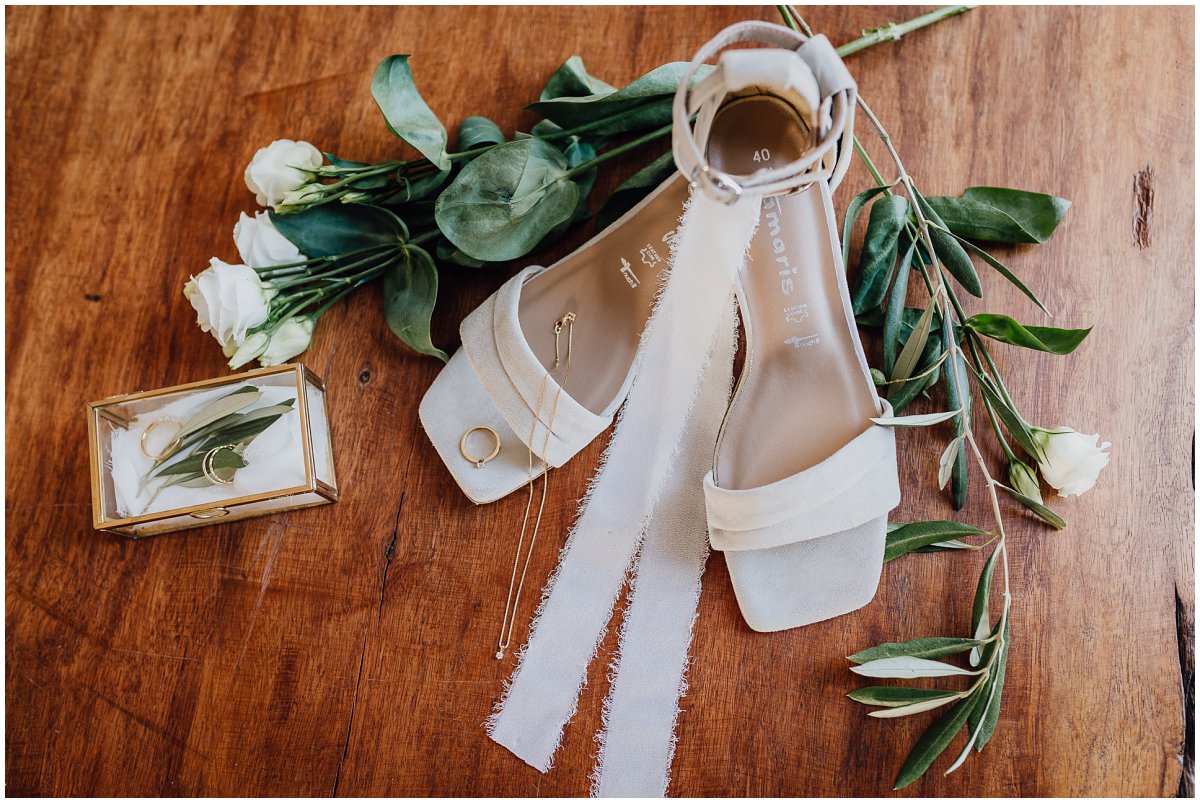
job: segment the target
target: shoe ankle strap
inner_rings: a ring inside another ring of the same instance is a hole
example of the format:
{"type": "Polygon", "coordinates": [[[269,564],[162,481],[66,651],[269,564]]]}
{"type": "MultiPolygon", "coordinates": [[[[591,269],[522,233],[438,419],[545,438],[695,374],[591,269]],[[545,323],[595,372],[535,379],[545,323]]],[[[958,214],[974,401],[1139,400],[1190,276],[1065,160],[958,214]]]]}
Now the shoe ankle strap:
{"type": "Polygon", "coordinates": [[[824,34],[810,38],[788,28],[770,23],[750,21],[730,25],[706,44],[696,54],[674,98],[673,153],[678,168],[697,188],[716,200],[731,204],[744,194],[762,196],[795,192],[821,180],[836,188],[849,168],[857,90],[857,84],[824,34]],[[706,159],[706,145],[711,125],[722,102],[729,94],[754,86],[801,95],[815,113],[815,145],[798,160],[777,168],[764,168],[748,175],[730,175],[711,166],[706,159]],[[770,49],[720,51],[742,41],[755,41],[776,46],[770,49]],[[721,53],[715,69],[692,85],[703,63],[721,53]]]}

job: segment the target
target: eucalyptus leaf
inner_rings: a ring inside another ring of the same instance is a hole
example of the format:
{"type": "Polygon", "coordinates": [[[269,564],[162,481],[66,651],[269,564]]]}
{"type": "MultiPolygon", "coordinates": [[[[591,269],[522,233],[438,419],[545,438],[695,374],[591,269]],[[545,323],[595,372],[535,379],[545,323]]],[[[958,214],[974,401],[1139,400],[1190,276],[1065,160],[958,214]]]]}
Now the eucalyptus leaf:
{"type": "Polygon", "coordinates": [[[944,696],[910,704],[903,707],[887,708],[870,712],[867,715],[876,718],[895,718],[914,715],[938,708],[962,697],[960,693],[946,693],[944,696]]]}
{"type": "Polygon", "coordinates": [[[976,240],[1010,243],[1042,243],[1050,238],[1070,207],[1070,201],[1052,195],[998,187],[972,187],[964,191],[961,197],[932,197],[927,200],[952,231],[959,236],[976,240]]]}
{"type": "Polygon", "coordinates": [[[495,122],[483,116],[467,116],[459,125],[457,135],[457,147],[460,152],[472,150],[483,146],[503,143],[505,139],[503,132],[495,122]]]}
{"type": "Polygon", "coordinates": [[[1066,529],[1066,521],[1045,505],[1034,500],[1007,486],[997,483],[999,487],[1007,492],[1021,504],[1032,512],[1045,522],[1058,530],[1066,529]]]}
{"type": "Polygon", "coordinates": [[[908,202],[904,197],[897,195],[887,195],[876,200],[872,205],[860,261],[860,271],[852,301],[852,308],[856,314],[881,305],[887,293],[896,260],[900,235],[908,216],[908,202]]]}
{"type": "MultiPolygon", "coordinates": [[[[991,635],[991,625],[989,615],[989,607],[990,589],[994,575],[994,571],[1000,550],[995,548],[985,563],[980,576],[974,598],[972,612],[972,638],[982,642],[991,635]]],[[[969,663],[973,666],[979,666],[981,656],[980,647],[972,648],[969,658],[969,663]]]]}
{"type": "Polygon", "coordinates": [[[897,656],[872,660],[858,666],[851,667],[851,671],[862,676],[874,678],[898,678],[907,679],[971,675],[978,673],[948,663],[921,658],[906,656],[897,656]]]}
{"type": "Polygon", "coordinates": [[[959,410],[935,413],[885,418],[881,417],[868,419],[879,425],[889,427],[922,427],[934,425],[951,419],[959,415],[959,410]]]}
{"type": "MultiPolygon", "coordinates": [[[[946,637],[930,637],[895,643],[885,643],[849,656],[850,661],[860,664],[867,664],[886,659],[900,658],[904,657],[924,659],[936,658],[964,652],[979,646],[981,643],[973,639],[946,637]]],[[[950,674],[969,674],[964,669],[950,674]]]]}
{"type": "Polygon", "coordinates": [[[555,227],[574,213],[579,195],[579,187],[567,176],[568,166],[565,155],[550,144],[534,137],[498,145],[469,163],[438,198],[435,207],[435,216],[442,233],[467,255],[486,261],[504,261],[518,258],[528,253],[555,227]]]}
{"type": "Polygon", "coordinates": [[[596,226],[600,229],[606,228],[631,209],[676,172],[676,168],[672,152],[666,152],[619,185],[601,206],[596,216],[596,226]]]}
{"type": "Polygon", "coordinates": [[[393,205],[406,204],[426,199],[438,192],[447,183],[452,171],[448,169],[424,173],[416,176],[407,175],[399,176],[396,181],[398,189],[389,195],[385,200],[380,202],[386,205],[393,205]]]}
{"type": "Polygon", "coordinates": [[[410,246],[405,249],[404,256],[392,262],[385,270],[383,276],[383,299],[385,315],[389,328],[402,341],[419,353],[430,355],[446,362],[448,355],[431,343],[430,324],[438,289],[438,274],[432,258],[425,250],[416,246],[410,246]]]}
{"type": "Polygon", "coordinates": [[[445,128],[425,102],[416,87],[408,60],[410,55],[393,55],[384,60],[377,69],[372,82],[372,95],[379,107],[391,132],[415,148],[440,170],[449,170],[451,163],[446,152],[447,136],[445,128]]]}
{"type": "Polygon", "coordinates": [[[479,268],[490,264],[482,260],[479,260],[466,254],[444,238],[438,238],[435,249],[437,261],[442,262],[447,262],[464,267],[473,268],[479,268]]]}
{"type": "Polygon", "coordinates": [[[848,268],[851,237],[858,218],[867,202],[876,196],[890,189],[884,186],[875,186],[861,192],[851,199],[846,210],[843,226],[843,268],[848,268]]]}
{"type": "MultiPolygon", "coordinates": [[[[589,124],[589,133],[605,136],[619,133],[660,127],[672,121],[672,99],[690,65],[683,62],[672,62],[658,67],[621,89],[612,91],[602,89],[585,96],[564,95],[536,102],[525,107],[567,129],[573,129],[589,124]]],[[[705,64],[697,73],[693,81],[699,81],[713,69],[705,64]]]]}
{"type": "Polygon", "coordinates": [[[398,249],[407,238],[407,230],[403,222],[393,213],[380,207],[366,204],[330,204],[311,207],[301,212],[282,214],[272,211],[269,216],[276,228],[304,254],[311,258],[339,256],[368,247],[394,246],[398,249]]]}
{"type": "Polygon", "coordinates": [[[915,199],[925,217],[935,225],[928,229],[936,253],[952,276],[973,296],[982,297],[982,285],[969,255],[949,231],[945,223],[937,213],[920,194],[916,192],[915,199]]]}
{"type": "Polygon", "coordinates": [[[846,695],[851,699],[864,704],[881,706],[890,708],[906,706],[912,704],[941,698],[947,695],[957,696],[957,693],[938,689],[928,689],[897,686],[871,686],[859,688],[846,695]]]}
{"type": "Polygon", "coordinates": [[[951,521],[927,521],[906,524],[887,534],[884,561],[886,562],[923,547],[936,545],[954,539],[988,534],[988,531],[963,523],[951,521]]]}
{"type": "Polygon", "coordinates": [[[573,55],[551,75],[539,97],[539,101],[546,101],[568,97],[584,97],[594,95],[602,95],[615,92],[616,88],[588,73],[580,56],[573,55]]]}
{"type": "Polygon", "coordinates": [[[1005,314],[985,313],[972,316],[963,322],[962,326],[990,338],[1009,344],[1063,356],[1073,352],[1091,331],[1091,327],[1084,329],[1069,329],[1035,326],[1024,326],[1005,314]]]}
{"type": "Polygon", "coordinates": [[[1006,266],[986,251],[967,240],[955,234],[956,238],[965,249],[979,256],[990,266],[998,272],[1037,305],[1044,313],[1051,314],[1043,302],[1006,266]]]}
{"type": "Polygon", "coordinates": [[[936,759],[949,745],[955,736],[965,723],[974,707],[980,704],[981,696],[977,693],[960,701],[927,729],[907,758],[896,779],[894,789],[898,790],[908,786],[923,775],[936,759]]]}

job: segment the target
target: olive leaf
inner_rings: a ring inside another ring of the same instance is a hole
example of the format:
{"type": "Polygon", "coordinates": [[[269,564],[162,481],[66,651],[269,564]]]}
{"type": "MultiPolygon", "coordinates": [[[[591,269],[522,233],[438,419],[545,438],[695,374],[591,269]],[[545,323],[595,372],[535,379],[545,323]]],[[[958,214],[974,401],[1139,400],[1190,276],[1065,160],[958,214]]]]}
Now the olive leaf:
{"type": "Polygon", "coordinates": [[[1052,195],[1000,187],[973,187],[965,190],[960,197],[929,197],[928,202],[955,235],[976,240],[1010,243],[1043,243],[1050,238],[1070,208],[1070,201],[1052,195]]]}
{"type": "Polygon", "coordinates": [[[409,54],[390,56],[379,65],[372,80],[371,92],[384,117],[390,131],[415,148],[440,170],[449,170],[451,163],[446,152],[447,136],[445,128],[425,102],[416,88],[411,69],[408,63],[409,54]]]}
{"type": "Polygon", "coordinates": [[[631,176],[618,186],[601,206],[596,216],[596,228],[601,229],[606,228],[635,206],[644,198],[676,172],[676,168],[672,152],[667,152],[631,176]]]}
{"type": "Polygon", "coordinates": [[[849,656],[850,661],[860,664],[864,664],[890,658],[908,657],[925,659],[936,658],[964,652],[980,646],[981,642],[971,639],[944,637],[928,637],[897,643],[885,643],[849,656]]]}
{"type": "Polygon", "coordinates": [[[851,699],[864,704],[888,707],[900,707],[935,699],[939,699],[946,695],[957,696],[957,693],[938,689],[928,689],[897,686],[870,686],[856,689],[846,695],[851,699]]]}
{"type": "MultiPolygon", "coordinates": [[[[204,449],[184,459],[158,470],[154,476],[169,477],[194,474],[201,475],[203,462],[207,455],[208,450],[204,449]]],[[[213,470],[226,469],[235,469],[243,467],[247,464],[243,457],[230,449],[223,449],[213,454],[211,466],[213,470]]]]}
{"type": "Polygon", "coordinates": [[[408,233],[404,222],[393,213],[381,207],[365,204],[331,204],[312,207],[302,212],[283,214],[271,211],[270,218],[275,227],[304,254],[311,258],[340,256],[368,247],[393,245],[398,248],[407,239],[408,233]]]}
{"type": "Polygon", "coordinates": [[[995,484],[1008,493],[1021,504],[1051,526],[1058,530],[1065,529],[1066,523],[1064,519],[1045,505],[1020,493],[1014,489],[1000,483],[995,484]]]}
{"type": "Polygon", "coordinates": [[[876,718],[895,718],[914,715],[938,708],[964,696],[962,693],[947,692],[941,696],[899,707],[889,708],[869,712],[868,716],[876,718]]]}
{"type": "Polygon", "coordinates": [[[852,302],[852,309],[856,314],[881,305],[887,293],[896,261],[900,234],[907,220],[909,208],[907,200],[900,195],[887,195],[876,200],[872,205],[860,260],[860,272],[852,302]]]}
{"type": "Polygon", "coordinates": [[[963,523],[951,521],[928,521],[906,524],[901,526],[887,534],[884,558],[884,563],[923,547],[934,545],[958,538],[989,534],[988,531],[963,523]]]}
{"type": "MultiPolygon", "coordinates": [[[[913,374],[919,359],[925,348],[937,309],[936,298],[931,298],[921,316],[914,325],[896,361],[890,376],[891,380],[906,380],[913,374]]],[[[894,385],[889,395],[895,394],[895,388],[903,387],[894,385]]]]}
{"type": "Polygon", "coordinates": [[[909,755],[896,778],[894,789],[899,790],[909,785],[920,777],[947,747],[966,722],[973,709],[981,703],[981,696],[977,693],[958,703],[929,727],[909,755]]]}
{"type": "Polygon", "coordinates": [[[935,252],[952,276],[973,296],[982,297],[982,285],[969,255],[949,231],[945,223],[924,197],[914,190],[916,201],[924,216],[933,224],[928,230],[935,252]]]}
{"type": "MultiPolygon", "coordinates": [[[[923,393],[939,381],[941,373],[941,365],[944,361],[941,340],[935,337],[927,337],[924,347],[920,353],[916,369],[912,372],[914,379],[889,386],[888,399],[892,406],[894,414],[899,414],[923,393]]],[[[898,339],[898,345],[902,350],[912,337],[914,330],[924,311],[914,308],[905,308],[902,313],[898,339]]]]}
{"type": "Polygon", "coordinates": [[[896,678],[913,679],[918,678],[974,675],[979,673],[943,662],[908,656],[896,656],[872,660],[857,666],[851,667],[851,671],[862,676],[874,678],[896,678]]]}
{"type": "Polygon", "coordinates": [[[505,142],[505,137],[498,125],[486,117],[478,116],[468,116],[459,125],[457,135],[457,146],[459,150],[465,152],[482,146],[500,144],[505,142]]]}
{"type": "Polygon", "coordinates": [[[556,226],[574,214],[580,190],[568,175],[569,168],[566,156],[552,145],[536,138],[525,138],[494,147],[468,164],[438,198],[435,205],[435,218],[443,234],[467,255],[486,261],[502,261],[519,258],[529,252],[556,226]]]}
{"type": "Polygon", "coordinates": [[[843,227],[843,267],[848,267],[851,237],[856,222],[867,202],[871,199],[890,188],[884,186],[874,186],[857,194],[848,204],[844,218],[843,227]]]}
{"type": "Polygon", "coordinates": [[[985,313],[972,316],[963,322],[962,326],[990,338],[1009,344],[1060,355],[1068,354],[1075,350],[1091,331],[1091,327],[1084,329],[1066,329],[1053,327],[1025,326],[1006,315],[991,313],[985,313]]]}
{"type": "MultiPolygon", "coordinates": [[[[987,639],[991,634],[991,624],[989,616],[989,605],[990,591],[997,559],[1000,553],[1000,549],[995,549],[984,564],[975,594],[972,610],[971,637],[981,642],[987,639]]],[[[976,647],[971,650],[969,658],[970,666],[979,666],[981,657],[980,647],[976,647]]]]}
{"type": "Polygon", "coordinates": [[[997,657],[994,669],[985,688],[990,700],[986,707],[981,706],[973,710],[968,720],[971,731],[979,730],[975,745],[976,751],[981,751],[991,739],[998,721],[1010,647],[1009,620],[1006,616],[1002,638],[1003,643],[999,645],[1000,652],[997,657]]]}
{"type": "Polygon", "coordinates": [[[402,257],[389,264],[383,275],[383,299],[385,315],[389,328],[402,341],[419,353],[435,356],[444,362],[449,356],[431,343],[430,324],[438,290],[438,274],[432,258],[424,249],[416,246],[407,246],[402,257]]]}
{"type": "Polygon", "coordinates": [[[879,425],[889,427],[922,427],[931,426],[946,421],[959,415],[959,410],[907,416],[869,418],[869,420],[879,425]]]}
{"type": "Polygon", "coordinates": [[[180,441],[197,431],[227,416],[253,404],[261,397],[262,391],[256,387],[245,385],[223,395],[206,405],[183,423],[175,437],[180,441]]]}
{"type": "Polygon", "coordinates": [[[986,403],[996,414],[1005,428],[1023,450],[1036,460],[1041,456],[1042,452],[1025,421],[994,386],[991,377],[977,374],[978,380],[977,384],[980,389],[986,403]]]}
{"type": "Polygon", "coordinates": [[[943,491],[950,481],[959,449],[965,439],[965,435],[958,435],[949,442],[940,456],[938,466],[938,488],[943,491]]]}
{"type": "Polygon", "coordinates": [[[955,349],[954,328],[948,318],[943,318],[941,328],[942,349],[949,354],[949,364],[943,374],[948,404],[961,406],[962,415],[954,421],[954,434],[959,444],[950,472],[952,507],[956,510],[962,510],[968,499],[969,487],[965,435],[970,424],[971,400],[964,362],[961,352],[955,349]]]}
{"type": "Polygon", "coordinates": [[[1006,266],[983,249],[956,234],[955,237],[962,246],[969,251],[981,257],[985,263],[992,267],[1030,299],[1045,313],[1050,314],[1049,311],[1039,298],[1006,266]]]}
{"type": "Polygon", "coordinates": [[[901,347],[900,338],[912,265],[917,242],[912,240],[899,262],[883,322],[883,343],[884,373],[889,376],[893,374],[898,351],[901,347]]]}
{"type": "Polygon", "coordinates": [[[615,92],[616,88],[589,74],[584,65],[582,58],[577,55],[572,55],[549,78],[539,97],[539,101],[547,101],[565,97],[583,97],[593,95],[601,95],[615,92]]]}
{"type": "MultiPolygon", "coordinates": [[[[672,62],[658,67],[619,90],[600,89],[585,96],[562,95],[530,104],[525,107],[566,129],[572,129],[588,124],[596,124],[588,129],[591,134],[608,135],[663,126],[671,121],[673,97],[690,65],[682,62],[672,62]]],[[[706,65],[697,72],[693,81],[702,79],[712,68],[706,65]]]]}
{"type": "Polygon", "coordinates": [[[197,452],[203,453],[219,446],[247,444],[277,421],[290,407],[290,405],[277,405],[274,410],[267,408],[262,411],[253,411],[262,415],[243,415],[230,424],[212,432],[197,448],[197,452]]]}

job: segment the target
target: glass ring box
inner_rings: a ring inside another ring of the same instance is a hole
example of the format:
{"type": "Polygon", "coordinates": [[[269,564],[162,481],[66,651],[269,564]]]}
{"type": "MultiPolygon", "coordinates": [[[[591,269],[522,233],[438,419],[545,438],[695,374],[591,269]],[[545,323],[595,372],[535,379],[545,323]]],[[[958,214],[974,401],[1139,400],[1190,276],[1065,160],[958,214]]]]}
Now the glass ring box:
{"type": "Polygon", "coordinates": [[[323,382],[303,365],[291,364],[250,371],[239,375],[105,399],[87,404],[94,528],[135,538],[333,502],[338,498],[323,382]]]}

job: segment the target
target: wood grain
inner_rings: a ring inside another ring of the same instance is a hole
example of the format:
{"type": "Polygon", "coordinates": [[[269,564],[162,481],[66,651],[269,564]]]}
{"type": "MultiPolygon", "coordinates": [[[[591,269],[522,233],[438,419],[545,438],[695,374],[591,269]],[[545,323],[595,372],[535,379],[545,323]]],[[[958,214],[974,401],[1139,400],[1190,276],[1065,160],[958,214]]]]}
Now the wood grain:
{"type": "MultiPolygon", "coordinates": [[[[481,726],[510,668],[492,657],[521,499],[477,509],[463,499],[418,427],[415,407],[439,366],[405,351],[386,330],[374,290],[329,313],[304,361],[327,381],[342,499],[334,506],[135,542],[90,531],[84,404],[89,399],[225,374],[218,348],[197,330],[179,287],[214,254],[229,258],[236,212],[253,206],[239,173],[256,148],[279,136],[302,138],[349,158],[383,159],[396,151],[367,92],[374,67],[388,53],[408,52],[427,101],[451,126],[467,114],[487,114],[511,132],[536,120],[520,108],[569,54],[582,54],[593,72],[618,86],[664,61],[683,59],[728,21],[775,17],[772,8],[306,8],[6,8],[7,27],[6,792],[19,795],[585,795],[613,637],[606,639],[552,772],[542,776],[487,739],[481,726]]],[[[1034,421],[1098,431],[1113,444],[1111,465],[1091,494],[1054,503],[1071,527],[1054,534],[1009,505],[1014,600],[1013,650],[999,731],[989,748],[948,778],[936,769],[906,793],[932,795],[1173,795],[1180,787],[1186,710],[1179,687],[1193,608],[1193,12],[1183,9],[986,9],[855,56],[850,65],[926,193],[997,183],[1052,192],[1075,202],[1062,230],[1047,246],[1004,249],[1005,256],[1056,312],[1057,325],[1097,325],[1084,347],[1068,358],[1001,351],[1001,366],[1034,421]]],[[[979,556],[921,555],[888,565],[877,601],[838,620],[768,637],[742,624],[721,556],[710,557],[671,787],[673,795],[882,795],[928,719],[876,722],[843,695],[856,685],[843,656],[881,641],[965,631],[979,556]]],[[[555,473],[532,584],[545,580],[603,442],[555,473]]],[[[901,437],[905,498],[897,519],[934,518],[950,512],[934,481],[938,432],[901,437]]],[[[512,272],[459,269],[445,272],[434,340],[452,346],[458,321],[512,272]]],[[[913,9],[822,7],[807,15],[837,43],[913,9]]],[[[1035,322],[1034,308],[990,273],[986,308],[1035,322]]],[[[601,192],[658,151],[656,146],[621,161],[602,182],[601,192]]],[[[987,522],[982,490],[976,483],[965,521],[987,522]]],[[[541,258],[555,259],[588,234],[581,230],[541,258]]],[[[846,187],[865,187],[869,178],[857,164],[846,187]]]]}

